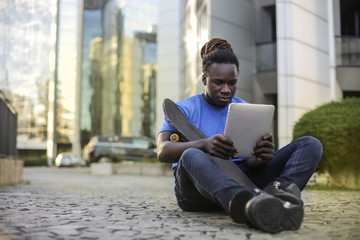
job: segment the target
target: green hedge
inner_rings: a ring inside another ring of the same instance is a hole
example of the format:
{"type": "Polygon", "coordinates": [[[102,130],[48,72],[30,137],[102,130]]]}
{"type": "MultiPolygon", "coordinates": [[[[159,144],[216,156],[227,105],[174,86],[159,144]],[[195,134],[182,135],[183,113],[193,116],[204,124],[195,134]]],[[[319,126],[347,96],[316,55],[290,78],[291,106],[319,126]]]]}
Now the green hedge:
{"type": "Polygon", "coordinates": [[[337,178],[341,175],[346,178],[345,174],[353,174],[359,182],[360,170],[360,98],[347,98],[340,101],[327,103],[303,115],[295,125],[293,131],[293,138],[296,139],[302,136],[308,135],[316,137],[322,142],[324,149],[323,157],[317,170],[321,172],[327,171],[329,175],[337,178]]]}
{"type": "Polygon", "coordinates": [[[24,166],[47,166],[47,158],[46,156],[42,156],[40,157],[23,157],[20,159],[24,161],[24,166]]]}

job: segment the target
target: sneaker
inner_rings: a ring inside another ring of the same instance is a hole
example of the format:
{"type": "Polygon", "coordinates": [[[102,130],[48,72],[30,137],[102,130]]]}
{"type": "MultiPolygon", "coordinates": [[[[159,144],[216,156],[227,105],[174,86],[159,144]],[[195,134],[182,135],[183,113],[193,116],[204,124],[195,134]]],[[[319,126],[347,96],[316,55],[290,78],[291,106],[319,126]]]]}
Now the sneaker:
{"type": "Polygon", "coordinates": [[[273,196],[281,199],[281,200],[290,202],[290,203],[298,205],[303,206],[303,202],[301,199],[301,194],[300,190],[297,186],[297,185],[293,183],[286,187],[287,188],[282,188],[280,182],[276,181],[270,185],[263,189],[263,191],[273,196]]]}
{"type": "Polygon", "coordinates": [[[255,227],[266,232],[273,233],[277,233],[286,230],[297,230],[301,225],[304,215],[304,210],[302,206],[283,201],[280,199],[275,197],[268,194],[261,194],[252,198],[246,205],[245,214],[249,222],[255,227]]]}
{"type": "Polygon", "coordinates": [[[232,198],[232,199],[229,204],[229,207],[230,215],[234,222],[239,223],[244,223],[248,222],[247,219],[246,212],[245,214],[246,205],[250,199],[251,199],[255,196],[255,192],[253,192],[249,190],[243,190],[239,192],[232,198]]]}

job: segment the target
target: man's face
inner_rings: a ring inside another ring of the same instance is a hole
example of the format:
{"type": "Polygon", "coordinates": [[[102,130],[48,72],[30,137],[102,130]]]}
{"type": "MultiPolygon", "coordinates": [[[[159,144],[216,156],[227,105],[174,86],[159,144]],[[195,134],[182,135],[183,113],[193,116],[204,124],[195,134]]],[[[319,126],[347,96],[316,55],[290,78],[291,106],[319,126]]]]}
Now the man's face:
{"type": "Polygon", "coordinates": [[[213,63],[208,69],[207,73],[203,75],[202,82],[206,86],[205,93],[205,99],[210,105],[221,107],[225,107],[234,96],[236,91],[236,86],[237,82],[238,74],[235,64],[220,63],[213,63]]]}

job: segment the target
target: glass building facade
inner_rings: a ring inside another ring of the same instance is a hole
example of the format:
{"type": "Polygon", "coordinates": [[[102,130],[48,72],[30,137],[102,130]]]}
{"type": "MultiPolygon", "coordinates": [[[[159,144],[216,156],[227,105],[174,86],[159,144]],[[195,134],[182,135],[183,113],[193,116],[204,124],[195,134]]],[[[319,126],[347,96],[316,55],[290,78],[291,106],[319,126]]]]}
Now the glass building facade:
{"type": "Polygon", "coordinates": [[[81,23],[80,19],[81,15],[81,4],[79,1],[67,0],[58,0],[58,20],[56,64],[56,104],[55,108],[56,126],[56,135],[54,140],[57,144],[57,152],[70,151],[77,139],[75,138],[76,134],[77,111],[76,102],[78,94],[77,89],[78,70],[79,52],[78,48],[80,39],[80,33],[81,23]]]}
{"type": "Polygon", "coordinates": [[[86,144],[93,135],[104,135],[145,136],[155,139],[155,107],[156,101],[155,97],[156,79],[156,29],[158,18],[158,5],[157,0],[135,1],[103,0],[104,1],[84,0],[81,66],[81,115],[80,119],[81,145],[86,144]]]}
{"type": "Polygon", "coordinates": [[[50,79],[54,78],[54,63],[50,60],[53,59],[55,50],[54,33],[54,27],[56,20],[56,1],[42,0],[2,0],[0,3],[0,89],[9,100],[18,113],[18,148],[23,149],[40,149],[45,151],[46,147],[47,131],[48,95],[48,84],[50,79]]]}
{"type": "Polygon", "coordinates": [[[155,138],[156,77],[157,73],[156,56],[157,49],[156,36],[158,17],[158,0],[131,1],[119,0],[3,0],[0,3],[0,89],[12,103],[18,113],[18,136],[27,140],[36,139],[42,144],[41,149],[45,151],[47,142],[52,141],[55,147],[53,154],[63,151],[74,151],[74,146],[82,147],[95,135],[107,135],[144,136],[155,138]]]}
{"type": "Polygon", "coordinates": [[[185,62],[183,68],[181,79],[185,79],[182,83],[183,94],[182,98],[189,97],[199,92],[203,91],[203,85],[201,80],[202,74],[202,59],[198,53],[198,49],[200,49],[208,40],[209,32],[208,11],[207,2],[202,0],[197,1],[183,1],[184,15],[184,21],[182,22],[184,39],[183,43],[184,55],[185,62]],[[196,65],[196,68],[191,67],[196,65]]]}

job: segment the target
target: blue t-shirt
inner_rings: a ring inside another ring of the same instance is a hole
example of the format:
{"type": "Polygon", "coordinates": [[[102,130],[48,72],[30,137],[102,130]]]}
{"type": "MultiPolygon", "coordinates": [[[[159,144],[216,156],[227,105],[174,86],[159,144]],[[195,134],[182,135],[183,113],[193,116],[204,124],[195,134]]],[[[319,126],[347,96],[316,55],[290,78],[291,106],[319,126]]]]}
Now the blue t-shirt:
{"type": "MultiPolygon", "coordinates": [[[[228,108],[230,103],[246,103],[245,101],[234,96],[226,107],[219,107],[213,106],[207,103],[203,98],[202,94],[199,94],[178,102],[177,104],[188,120],[202,132],[209,137],[224,132],[228,110],[228,108]]],[[[170,124],[165,117],[162,127],[159,132],[166,131],[177,132],[170,124]]],[[[173,169],[177,166],[177,162],[173,164],[173,169]]]]}

